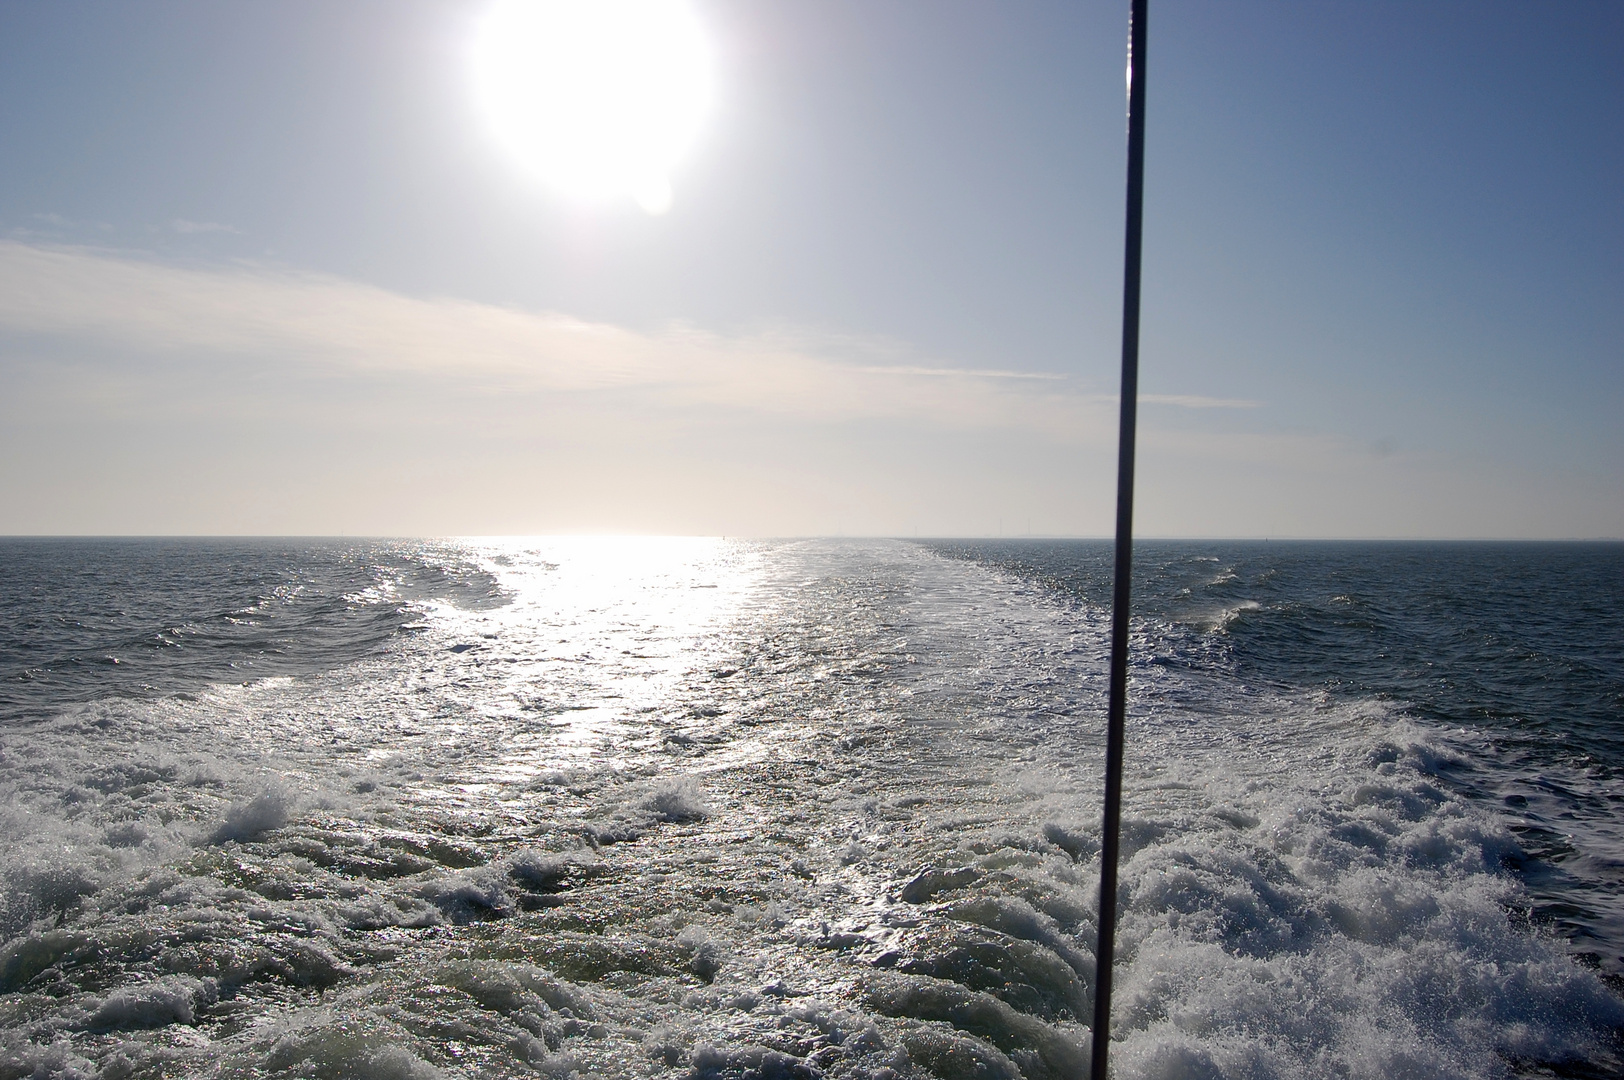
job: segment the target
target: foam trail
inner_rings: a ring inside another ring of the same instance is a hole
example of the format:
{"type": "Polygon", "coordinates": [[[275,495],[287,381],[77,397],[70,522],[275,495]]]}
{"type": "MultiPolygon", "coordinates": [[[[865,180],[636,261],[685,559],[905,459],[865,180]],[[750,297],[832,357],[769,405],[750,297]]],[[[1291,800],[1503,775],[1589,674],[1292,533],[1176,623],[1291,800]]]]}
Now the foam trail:
{"type": "MultiPolygon", "coordinates": [[[[455,577],[487,580],[505,603],[414,601],[409,626],[372,653],[301,674],[197,686],[182,694],[98,698],[0,732],[5,920],[0,948],[0,1075],[511,1076],[1073,1077],[1088,1050],[1097,880],[1102,618],[1098,607],[1044,579],[899,543],[643,541],[600,549],[580,540],[468,545],[455,577]]],[[[1273,612],[1260,607],[1218,627],[1155,616],[1139,623],[1124,837],[1114,1067],[1122,1077],[1494,1077],[1617,1074],[1624,1005],[1530,910],[1519,836],[1466,789],[1483,756],[1473,739],[1418,720],[1393,700],[1248,679],[1225,651],[1226,636],[1273,612]]],[[[1217,576],[1205,562],[1180,570],[1203,583],[1217,576]]]]}

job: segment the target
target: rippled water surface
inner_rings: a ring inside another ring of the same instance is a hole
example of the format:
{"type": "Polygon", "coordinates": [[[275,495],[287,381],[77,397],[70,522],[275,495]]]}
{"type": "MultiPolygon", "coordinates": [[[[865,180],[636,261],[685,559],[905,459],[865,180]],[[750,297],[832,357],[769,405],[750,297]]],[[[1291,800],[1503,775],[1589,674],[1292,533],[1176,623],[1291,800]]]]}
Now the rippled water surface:
{"type": "MultiPolygon", "coordinates": [[[[0,1076],[579,1076],[1060,1078],[1085,1074],[1092,979],[1108,548],[1093,544],[580,539],[483,542],[6,542],[0,546],[0,1076]]],[[[1624,1028],[1620,733],[1624,710],[1624,559],[1619,546],[1185,545],[1140,548],[1114,1063],[1123,1078],[1618,1076],[1624,1028]]]]}

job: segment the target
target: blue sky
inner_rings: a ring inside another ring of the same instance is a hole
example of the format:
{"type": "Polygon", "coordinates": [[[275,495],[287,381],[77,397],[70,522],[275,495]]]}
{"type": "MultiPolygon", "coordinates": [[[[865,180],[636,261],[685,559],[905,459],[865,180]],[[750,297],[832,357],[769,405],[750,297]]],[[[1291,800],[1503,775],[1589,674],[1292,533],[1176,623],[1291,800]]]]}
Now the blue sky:
{"type": "MultiPolygon", "coordinates": [[[[657,218],[629,202],[584,206],[547,191],[494,142],[470,94],[469,43],[483,3],[0,3],[0,532],[403,533],[651,532],[1102,535],[1111,527],[1123,165],[1123,5],[1086,4],[694,2],[716,54],[716,104],[657,218]]],[[[1624,12],[1617,4],[1152,3],[1139,531],[1164,536],[1619,536],[1624,534],[1624,12]]]]}

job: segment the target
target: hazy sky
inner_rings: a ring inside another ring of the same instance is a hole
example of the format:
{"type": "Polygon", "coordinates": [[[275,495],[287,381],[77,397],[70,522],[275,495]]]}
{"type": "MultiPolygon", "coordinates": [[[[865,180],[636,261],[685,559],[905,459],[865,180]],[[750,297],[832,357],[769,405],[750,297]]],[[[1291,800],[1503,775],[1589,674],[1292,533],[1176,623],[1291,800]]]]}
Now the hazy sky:
{"type": "MultiPolygon", "coordinates": [[[[671,210],[653,217],[628,199],[587,205],[540,184],[497,139],[475,100],[469,55],[484,2],[0,3],[0,533],[509,533],[615,531],[746,534],[1105,535],[1111,527],[1124,158],[1123,73],[1126,3],[693,0],[715,58],[714,105],[672,181],[671,210]]],[[[1594,3],[1264,3],[1151,0],[1139,532],[1164,536],[1624,536],[1624,4],[1594,3]]]]}

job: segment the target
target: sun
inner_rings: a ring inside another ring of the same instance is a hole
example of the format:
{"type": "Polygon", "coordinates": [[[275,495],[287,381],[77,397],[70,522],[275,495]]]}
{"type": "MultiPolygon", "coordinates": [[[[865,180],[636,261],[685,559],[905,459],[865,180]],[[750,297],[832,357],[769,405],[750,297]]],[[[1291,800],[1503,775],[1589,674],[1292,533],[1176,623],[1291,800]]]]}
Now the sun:
{"type": "Polygon", "coordinates": [[[671,206],[671,173],[695,139],[709,109],[712,93],[712,54],[701,27],[683,0],[496,0],[479,25],[474,41],[473,66],[479,103],[499,140],[545,183],[569,195],[590,201],[631,197],[652,215],[662,213],[671,206]]]}

